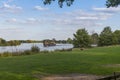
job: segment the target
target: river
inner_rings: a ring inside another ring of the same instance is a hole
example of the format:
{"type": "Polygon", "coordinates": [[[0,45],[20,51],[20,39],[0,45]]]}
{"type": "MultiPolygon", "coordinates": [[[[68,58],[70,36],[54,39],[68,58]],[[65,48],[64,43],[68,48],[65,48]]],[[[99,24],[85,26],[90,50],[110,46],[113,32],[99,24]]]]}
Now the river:
{"type": "Polygon", "coordinates": [[[54,46],[44,47],[42,43],[22,43],[21,45],[17,46],[0,46],[0,53],[7,52],[15,52],[27,50],[30,50],[32,46],[38,46],[40,49],[40,51],[44,51],[45,50],[49,51],[53,51],[57,49],[61,50],[62,49],[66,49],[73,48],[73,45],[71,44],[56,44],[56,46],[54,46]]]}

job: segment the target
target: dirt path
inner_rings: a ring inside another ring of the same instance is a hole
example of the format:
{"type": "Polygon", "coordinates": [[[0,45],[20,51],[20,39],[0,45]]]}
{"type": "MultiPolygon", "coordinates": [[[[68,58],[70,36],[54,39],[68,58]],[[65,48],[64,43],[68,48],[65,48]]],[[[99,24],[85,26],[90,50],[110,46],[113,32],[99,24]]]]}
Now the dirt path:
{"type": "Polygon", "coordinates": [[[50,76],[39,78],[41,80],[95,80],[101,77],[101,76],[90,75],[80,74],[71,74],[67,75],[56,75],[50,76]]]}

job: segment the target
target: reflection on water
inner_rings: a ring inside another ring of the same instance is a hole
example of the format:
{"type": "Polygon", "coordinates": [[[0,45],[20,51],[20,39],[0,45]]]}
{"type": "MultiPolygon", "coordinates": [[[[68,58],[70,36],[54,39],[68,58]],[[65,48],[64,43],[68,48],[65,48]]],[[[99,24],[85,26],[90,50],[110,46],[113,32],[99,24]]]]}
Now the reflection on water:
{"type": "Polygon", "coordinates": [[[56,44],[56,46],[44,47],[42,43],[24,43],[18,46],[0,46],[0,53],[7,52],[7,51],[10,52],[15,52],[27,50],[31,49],[32,46],[38,46],[39,47],[41,51],[48,50],[49,51],[53,51],[57,49],[61,50],[62,49],[66,49],[73,48],[73,45],[71,44],[56,44]]]}

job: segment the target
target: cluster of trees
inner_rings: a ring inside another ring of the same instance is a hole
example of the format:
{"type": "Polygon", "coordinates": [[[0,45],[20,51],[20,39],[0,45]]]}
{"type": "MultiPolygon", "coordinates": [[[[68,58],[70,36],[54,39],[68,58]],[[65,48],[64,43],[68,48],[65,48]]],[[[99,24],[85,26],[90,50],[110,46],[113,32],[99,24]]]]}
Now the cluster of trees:
{"type": "Polygon", "coordinates": [[[21,41],[15,40],[6,41],[5,39],[0,38],[0,46],[14,46],[22,44],[19,42],[21,41]]]}
{"type": "Polygon", "coordinates": [[[73,47],[77,47],[78,49],[78,47],[82,48],[91,47],[92,43],[93,44],[100,46],[106,46],[115,45],[119,45],[120,43],[120,30],[116,30],[113,32],[109,26],[107,28],[106,26],[100,34],[96,33],[94,33],[90,35],[88,33],[86,29],[81,29],[77,30],[77,31],[74,35],[73,33],[74,37],[73,40],[69,38],[68,39],[67,41],[70,43],[71,43],[75,46],[73,47]]]}
{"type": "MultiPolygon", "coordinates": [[[[54,41],[56,43],[60,44],[64,44],[68,43],[67,40],[56,40],[54,37],[52,40],[48,39],[44,39],[47,40],[54,41]]],[[[44,41],[45,40],[41,41],[44,42],[44,41]]]]}
{"type": "Polygon", "coordinates": [[[14,40],[6,41],[5,39],[1,38],[0,39],[0,46],[16,46],[21,44],[22,43],[39,43],[43,41],[31,40],[14,40]]]}
{"type": "MultiPolygon", "coordinates": [[[[0,46],[16,46],[21,44],[22,43],[43,43],[44,40],[14,40],[6,41],[5,39],[1,38],[0,39],[0,46]]],[[[69,43],[65,40],[57,40],[54,38],[51,40],[55,42],[56,43],[60,43],[58,44],[64,43],[62,44],[69,43]]],[[[49,39],[48,38],[48,40],[49,40],[49,39]]]]}
{"type": "Polygon", "coordinates": [[[17,40],[20,41],[22,43],[42,43],[42,41],[36,40],[17,40]]]}
{"type": "Polygon", "coordinates": [[[106,46],[113,45],[120,44],[119,40],[120,38],[120,31],[118,30],[117,30],[113,32],[112,32],[110,27],[105,27],[104,29],[99,36],[99,40],[98,45],[101,46],[106,46]],[[117,33],[118,33],[118,34],[117,35],[117,33]]]}

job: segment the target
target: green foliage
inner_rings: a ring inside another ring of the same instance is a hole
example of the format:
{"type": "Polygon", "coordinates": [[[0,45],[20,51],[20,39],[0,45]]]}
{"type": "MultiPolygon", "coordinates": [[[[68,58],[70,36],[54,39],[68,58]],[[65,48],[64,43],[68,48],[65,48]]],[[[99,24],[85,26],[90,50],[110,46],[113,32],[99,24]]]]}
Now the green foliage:
{"type": "Polygon", "coordinates": [[[0,39],[0,44],[5,44],[6,42],[7,41],[1,38],[0,39]]]}
{"type": "MultiPolygon", "coordinates": [[[[62,8],[63,6],[63,4],[65,1],[67,6],[71,6],[73,4],[74,0],[57,0],[60,7],[62,8]]],[[[44,4],[47,5],[45,4],[50,4],[54,1],[57,1],[55,0],[43,0],[44,4]]]]}
{"type": "Polygon", "coordinates": [[[116,37],[111,30],[112,29],[108,26],[109,27],[105,27],[101,33],[99,37],[99,41],[98,45],[101,46],[107,46],[112,45],[117,43],[117,38],[116,37]]]}
{"type": "Polygon", "coordinates": [[[75,35],[74,33],[74,35],[73,43],[74,47],[78,48],[76,47],[84,48],[92,46],[91,45],[91,41],[90,36],[89,36],[87,31],[84,29],[80,29],[78,30],[77,31],[75,35]]]}
{"type": "Polygon", "coordinates": [[[1,38],[0,39],[0,46],[2,46],[6,45],[6,40],[5,40],[1,38]]]}
{"type": "Polygon", "coordinates": [[[72,44],[73,42],[74,41],[70,38],[68,38],[67,40],[67,44],[68,43],[72,44]]]}
{"type": "Polygon", "coordinates": [[[27,55],[31,55],[32,54],[31,50],[26,50],[21,54],[27,55]]]}
{"type": "MultiPolygon", "coordinates": [[[[67,6],[71,6],[75,0],[43,0],[43,2],[45,5],[48,4],[50,5],[52,2],[57,1],[59,6],[62,8],[63,6],[64,1],[65,2],[67,6]]],[[[106,5],[108,8],[111,7],[118,7],[116,6],[120,5],[120,0],[106,0],[106,5]]]]}
{"type": "Polygon", "coordinates": [[[21,44],[20,41],[14,40],[10,40],[12,41],[8,41],[7,44],[11,46],[16,46],[21,44]]]}
{"type": "Polygon", "coordinates": [[[13,40],[7,41],[1,38],[0,39],[0,46],[16,46],[21,44],[21,42],[17,40],[13,40]]]}
{"type": "Polygon", "coordinates": [[[10,52],[5,52],[0,54],[2,54],[2,57],[7,57],[12,56],[12,53],[10,52]]]}
{"type": "Polygon", "coordinates": [[[92,44],[98,44],[99,35],[97,33],[93,33],[91,36],[92,44]]]}
{"type": "Polygon", "coordinates": [[[120,0],[108,0],[106,1],[106,5],[109,9],[109,7],[118,7],[116,6],[120,5],[120,0]]]}
{"type": "Polygon", "coordinates": [[[35,53],[40,52],[40,48],[37,46],[32,46],[31,48],[31,52],[37,52],[35,53]]]}
{"type": "Polygon", "coordinates": [[[43,50],[45,51],[40,51],[40,53],[49,53],[49,51],[47,50],[43,50]]]}
{"type": "Polygon", "coordinates": [[[114,35],[117,39],[117,43],[120,44],[120,30],[116,30],[115,32],[114,30],[114,35]]]}

